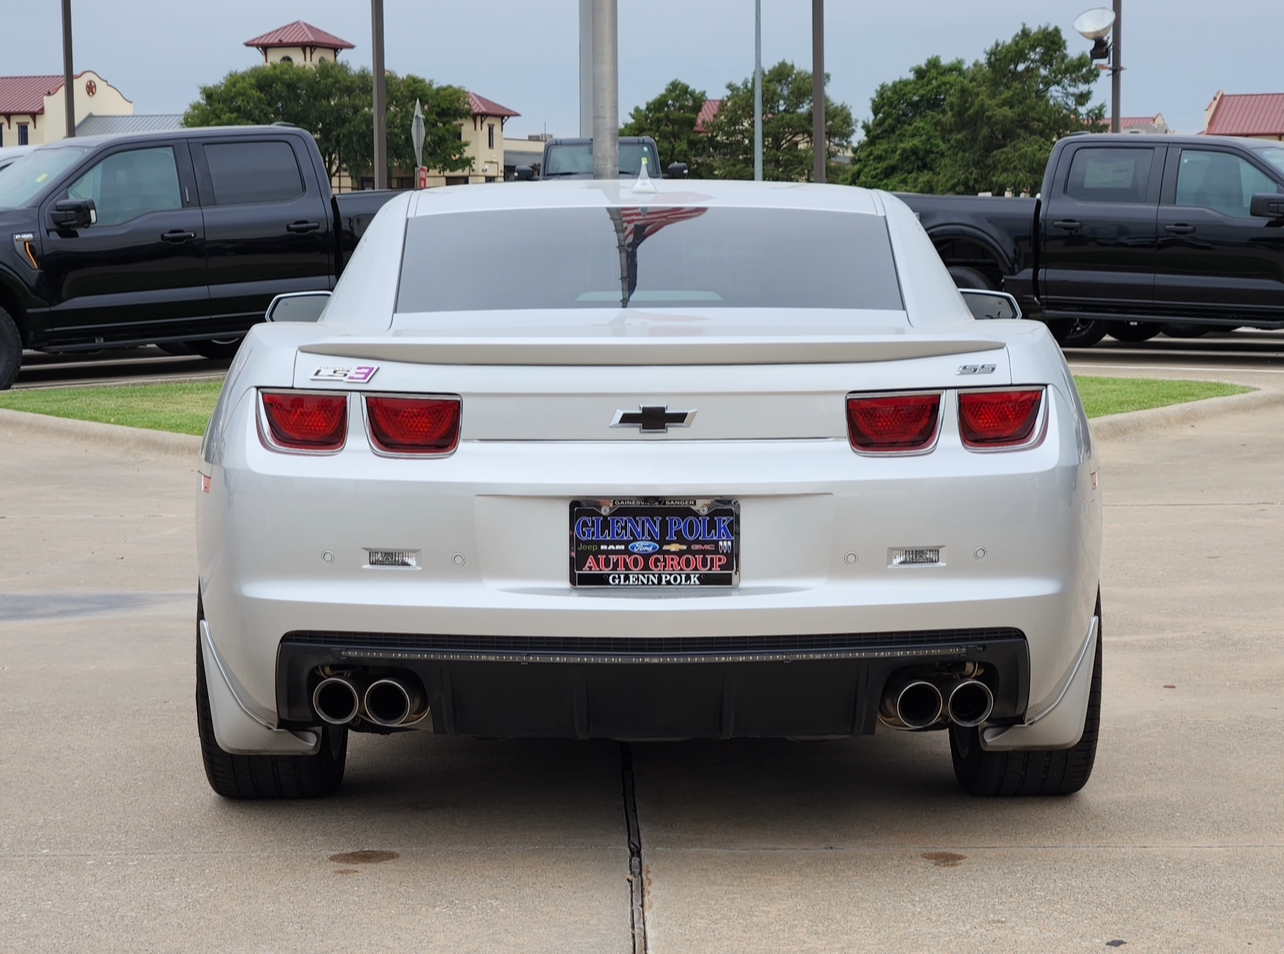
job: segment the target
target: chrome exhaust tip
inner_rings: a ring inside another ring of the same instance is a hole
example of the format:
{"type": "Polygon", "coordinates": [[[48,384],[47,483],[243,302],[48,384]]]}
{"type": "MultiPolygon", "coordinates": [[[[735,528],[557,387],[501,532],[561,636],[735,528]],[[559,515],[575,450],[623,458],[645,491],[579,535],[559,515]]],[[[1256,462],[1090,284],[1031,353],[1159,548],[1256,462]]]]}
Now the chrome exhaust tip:
{"type": "Polygon", "coordinates": [[[322,720],[333,725],[346,725],[357,717],[360,703],[357,690],[351,682],[341,677],[329,677],[320,681],[314,690],[312,698],[313,708],[322,720]]]}
{"type": "Polygon", "coordinates": [[[947,706],[948,715],[953,722],[962,727],[973,727],[984,723],[989,717],[993,709],[994,701],[993,693],[986,684],[974,679],[964,679],[955,684],[950,691],[947,706]]]}
{"type": "Polygon", "coordinates": [[[880,710],[880,715],[885,723],[894,727],[909,729],[921,729],[929,727],[939,721],[943,710],[943,699],[939,689],[931,682],[924,680],[913,680],[901,685],[890,686],[885,691],[880,710]]]}
{"type": "Polygon", "coordinates": [[[382,678],[372,682],[366,690],[364,698],[365,713],[373,723],[387,727],[393,727],[404,724],[412,719],[420,705],[420,694],[396,679],[382,678]]]}

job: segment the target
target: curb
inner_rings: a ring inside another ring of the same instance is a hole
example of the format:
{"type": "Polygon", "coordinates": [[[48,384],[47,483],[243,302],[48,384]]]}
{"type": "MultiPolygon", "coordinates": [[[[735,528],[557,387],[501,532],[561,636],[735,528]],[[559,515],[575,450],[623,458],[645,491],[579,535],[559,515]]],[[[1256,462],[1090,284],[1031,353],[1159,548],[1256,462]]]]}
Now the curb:
{"type": "Polygon", "coordinates": [[[124,456],[155,459],[160,458],[180,461],[196,466],[203,438],[196,436],[103,423],[77,420],[0,408],[0,435],[53,438],[76,443],[124,456]]]}
{"type": "MultiPolygon", "coordinates": [[[[40,414],[0,409],[0,435],[50,437],[93,447],[126,456],[179,460],[193,465],[197,463],[202,441],[200,437],[125,426],[69,419],[40,414]]],[[[1264,388],[1252,392],[1100,417],[1089,421],[1093,438],[1102,441],[1117,440],[1167,427],[1178,426],[1238,412],[1284,405],[1284,390],[1264,388]]]]}
{"type": "Polygon", "coordinates": [[[1189,424],[1229,414],[1262,408],[1284,405],[1284,389],[1262,388],[1246,393],[1205,399],[1173,405],[1106,416],[1090,420],[1091,433],[1097,440],[1108,441],[1128,438],[1144,432],[1150,432],[1158,429],[1189,424]]]}

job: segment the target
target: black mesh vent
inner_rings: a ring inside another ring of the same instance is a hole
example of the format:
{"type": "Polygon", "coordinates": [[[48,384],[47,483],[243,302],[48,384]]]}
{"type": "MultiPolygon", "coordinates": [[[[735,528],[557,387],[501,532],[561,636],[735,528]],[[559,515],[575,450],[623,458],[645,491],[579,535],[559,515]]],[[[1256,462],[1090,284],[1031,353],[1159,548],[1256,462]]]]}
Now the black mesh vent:
{"type": "Polygon", "coordinates": [[[602,654],[649,655],[751,653],[794,653],[856,649],[920,647],[981,643],[998,639],[1024,639],[1023,631],[1013,628],[986,628],[920,631],[786,636],[650,637],[567,637],[424,635],[365,633],[287,633],[283,643],[356,649],[492,654],[602,654]]]}

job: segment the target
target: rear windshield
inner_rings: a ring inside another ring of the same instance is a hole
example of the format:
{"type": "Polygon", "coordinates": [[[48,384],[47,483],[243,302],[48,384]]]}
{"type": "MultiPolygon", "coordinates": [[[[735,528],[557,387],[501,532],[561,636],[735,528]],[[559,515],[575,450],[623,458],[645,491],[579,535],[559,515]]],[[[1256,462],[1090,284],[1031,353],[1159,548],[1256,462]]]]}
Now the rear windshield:
{"type": "MultiPolygon", "coordinates": [[[[561,176],[592,176],[593,170],[592,142],[579,143],[556,143],[549,146],[546,165],[541,172],[541,178],[555,178],[561,176]]],[[[620,142],[619,147],[619,173],[621,177],[636,178],[640,173],[643,156],[647,159],[649,175],[660,176],[658,158],[649,144],[641,142],[620,142]]]]}
{"type": "Polygon", "coordinates": [[[902,303],[887,232],[882,218],[871,214],[781,209],[675,207],[601,207],[488,211],[417,216],[408,221],[397,308],[398,312],[633,307],[744,307],[902,310],[902,303]]]}

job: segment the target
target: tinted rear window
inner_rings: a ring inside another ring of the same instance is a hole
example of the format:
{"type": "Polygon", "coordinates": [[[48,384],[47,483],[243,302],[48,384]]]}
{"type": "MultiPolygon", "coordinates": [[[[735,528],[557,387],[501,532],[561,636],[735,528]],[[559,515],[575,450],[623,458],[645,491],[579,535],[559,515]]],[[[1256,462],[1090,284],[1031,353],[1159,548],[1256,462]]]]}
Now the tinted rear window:
{"type": "Polygon", "coordinates": [[[303,183],[293,150],[289,143],[281,141],[206,144],[204,150],[213,183],[216,204],[223,205],[281,202],[292,200],[303,193],[303,183]]]}
{"type": "Polygon", "coordinates": [[[778,209],[675,207],[653,208],[590,208],[489,211],[418,216],[408,222],[397,310],[401,312],[628,307],[774,307],[902,310],[902,303],[886,227],[881,217],[868,214],[778,209]]]}

